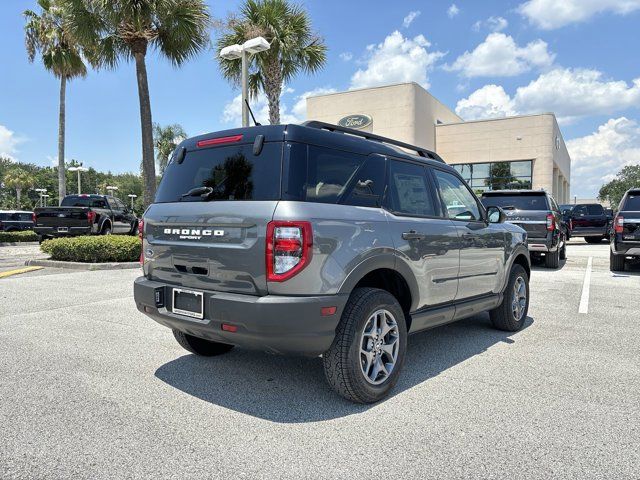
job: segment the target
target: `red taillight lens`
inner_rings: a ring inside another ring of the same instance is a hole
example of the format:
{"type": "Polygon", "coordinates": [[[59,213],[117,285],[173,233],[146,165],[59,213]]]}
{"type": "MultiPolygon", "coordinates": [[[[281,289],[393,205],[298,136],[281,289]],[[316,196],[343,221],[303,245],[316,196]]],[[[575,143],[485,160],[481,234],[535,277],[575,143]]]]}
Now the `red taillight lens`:
{"type": "Polygon", "coordinates": [[[552,231],[555,230],[555,219],[553,215],[552,214],[548,214],[546,218],[546,228],[548,231],[552,231]]]}
{"type": "Polygon", "coordinates": [[[94,222],[96,217],[96,213],[93,211],[89,211],[87,214],[87,220],[89,225],[93,225],[94,222]]]}
{"type": "Polygon", "coordinates": [[[141,245],[141,251],[139,261],[142,266],[144,263],[144,251],[143,247],[144,229],[144,220],[139,218],[138,223],[138,235],[141,245]]]}
{"type": "Polygon", "coordinates": [[[615,217],[614,222],[614,229],[616,233],[623,233],[624,227],[624,218],[619,215],[615,217]]]}
{"type": "Polygon", "coordinates": [[[282,282],[292,277],[302,270],[309,262],[311,258],[313,237],[311,223],[302,221],[272,221],[267,225],[266,238],[266,255],[267,281],[282,282]]]}
{"type": "Polygon", "coordinates": [[[573,221],[571,218],[569,221],[569,230],[573,230],[573,221]]]}
{"type": "Polygon", "coordinates": [[[210,139],[202,140],[197,142],[197,147],[203,147],[238,142],[242,140],[243,136],[241,135],[235,135],[231,136],[214,138],[210,139]]]}
{"type": "Polygon", "coordinates": [[[32,221],[35,225],[36,224],[37,218],[37,216],[35,212],[33,213],[32,214],[32,221]]]}

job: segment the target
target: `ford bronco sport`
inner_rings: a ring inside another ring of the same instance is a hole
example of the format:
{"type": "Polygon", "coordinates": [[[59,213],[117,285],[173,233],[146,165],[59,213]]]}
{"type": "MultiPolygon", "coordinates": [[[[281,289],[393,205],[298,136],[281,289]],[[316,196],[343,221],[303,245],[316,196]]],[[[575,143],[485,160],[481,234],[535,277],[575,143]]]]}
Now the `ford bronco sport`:
{"type": "Polygon", "coordinates": [[[178,343],[193,354],[208,356],[222,354],[237,346],[283,354],[322,355],[326,378],[337,393],[355,402],[370,403],[384,398],[397,382],[404,361],[409,334],[488,311],[496,328],[517,332],[526,321],[529,299],[530,262],[525,230],[505,222],[505,214],[498,206],[485,209],[456,171],[431,152],[372,134],[318,122],[299,125],[260,126],[231,130],[187,139],[177,147],[161,181],[154,204],[148,208],[141,223],[143,276],[135,280],[135,301],[139,310],[172,330],[178,343]]]}

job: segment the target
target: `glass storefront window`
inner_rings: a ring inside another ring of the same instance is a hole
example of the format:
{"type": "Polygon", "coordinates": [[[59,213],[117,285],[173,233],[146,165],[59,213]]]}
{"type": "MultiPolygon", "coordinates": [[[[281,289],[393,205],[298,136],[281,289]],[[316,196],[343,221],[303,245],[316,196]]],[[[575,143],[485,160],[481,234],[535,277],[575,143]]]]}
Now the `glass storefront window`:
{"type": "Polygon", "coordinates": [[[518,161],[516,162],[497,162],[485,163],[463,164],[452,165],[462,176],[475,192],[480,192],[489,190],[510,189],[528,189],[532,188],[532,161],[518,161]]]}

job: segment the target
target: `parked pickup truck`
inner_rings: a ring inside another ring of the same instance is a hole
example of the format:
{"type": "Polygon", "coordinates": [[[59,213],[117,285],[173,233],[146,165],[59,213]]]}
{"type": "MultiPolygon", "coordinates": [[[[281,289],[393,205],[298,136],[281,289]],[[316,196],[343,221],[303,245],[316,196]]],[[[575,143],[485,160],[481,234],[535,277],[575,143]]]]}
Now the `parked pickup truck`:
{"type": "Polygon", "coordinates": [[[135,214],[121,201],[114,197],[106,195],[94,195],[82,194],[65,196],[59,207],[51,207],[35,208],[34,213],[34,230],[42,239],[65,236],[89,235],[128,234],[137,234],[138,223],[135,214]]]}
{"type": "Polygon", "coordinates": [[[498,191],[490,191],[482,193],[482,202],[486,208],[493,207],[501,207],[507,215],[506,221],[522,227],[527,233],[527,244],[532,257],[544,255],[545,267],[550,268],[558,268],[560,260],[566,260],[566,240],[570,233],[559,207],[551,195],[542,190],[502,190],[498,191]]]}
{"type": "Polygon", "coordinates": [[[625,262],[629,259],[640,260],[640,187],[627,191],[620,204],[618,212],[613,221],[613,227],[611,243],[610,260],[610,271],[624,271],[625,267],[625,262]]]}
{"type": "Polygon", "coordinates": [[[570,212],[570,218],[572,225],[572,236],[577,237],[583,237],[587,243],[599,243],[604,239],[609,237],[609,218],[604,208],[598,204],[576,204],[570,212]]]}
{"type": "Polygon", "coordinates": [[[33,221],[32,219],[33,213],[29,211],[0,211],[0,231],[13,232],[27,230],[31,230],[33,227],[33,221]]]}

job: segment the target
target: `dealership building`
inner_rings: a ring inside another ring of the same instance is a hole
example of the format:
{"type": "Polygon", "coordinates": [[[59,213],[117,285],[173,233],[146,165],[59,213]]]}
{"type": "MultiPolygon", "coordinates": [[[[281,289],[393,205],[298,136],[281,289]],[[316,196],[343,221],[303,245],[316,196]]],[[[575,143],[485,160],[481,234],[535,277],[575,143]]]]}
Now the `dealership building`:
{"type": "Polygon", "coordinates": [[[570,203],[570,158],[554,114],[548,113],[466,122],[415,82],[392,85],[334,93],[307,98],[307,118],[360,129],[422,147],[436,152],[450,165],[457,169],[476,192],[489,190],[523,188],[543,189],[551,193],[558,203],[570,203]]]}

